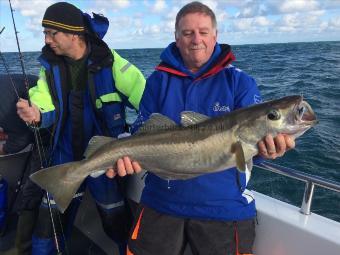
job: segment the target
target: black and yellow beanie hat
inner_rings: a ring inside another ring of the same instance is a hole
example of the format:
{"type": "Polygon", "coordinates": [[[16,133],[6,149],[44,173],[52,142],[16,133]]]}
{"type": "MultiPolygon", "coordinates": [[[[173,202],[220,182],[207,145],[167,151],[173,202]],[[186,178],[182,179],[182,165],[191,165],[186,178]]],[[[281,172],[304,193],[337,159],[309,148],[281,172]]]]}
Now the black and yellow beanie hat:
{"type": "Polygon", "coordinates": [[[85,34],[85,26],[82,11],[73,5],[69,3],[65,2],[59,2],[52,5],[47,8],[42,21],[42,26],[48,28],[52,28],[61,31],[74,34],[85,34]]]}

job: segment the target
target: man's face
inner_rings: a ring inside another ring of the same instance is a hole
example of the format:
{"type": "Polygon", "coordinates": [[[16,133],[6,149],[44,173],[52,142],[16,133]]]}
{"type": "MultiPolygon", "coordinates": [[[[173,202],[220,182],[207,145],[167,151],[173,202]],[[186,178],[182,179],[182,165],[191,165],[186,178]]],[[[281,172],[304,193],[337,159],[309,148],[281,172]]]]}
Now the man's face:
{"type": "Polygon", "coordinates": [[[212,21],[210,17],[204,14],[200,13],[192,13],[186,15],[180,19],[178,25],[178,29],[176,37],[176,44],[179,49],[184,62],[187,68],[193,72],[195,72],[207,62],[213,53],[216,42],[217,36],[217,31],[213,26],[212,21]]]}
{"type": "Polygon", "coordinates": [[[54,51],[56,55],[69,56],[73,49],[73,35],[71,34],[55,30],[56,29],[45,28],[43,32],[45,35],[45,43],[50,46],[50,48],[54,51]]]}

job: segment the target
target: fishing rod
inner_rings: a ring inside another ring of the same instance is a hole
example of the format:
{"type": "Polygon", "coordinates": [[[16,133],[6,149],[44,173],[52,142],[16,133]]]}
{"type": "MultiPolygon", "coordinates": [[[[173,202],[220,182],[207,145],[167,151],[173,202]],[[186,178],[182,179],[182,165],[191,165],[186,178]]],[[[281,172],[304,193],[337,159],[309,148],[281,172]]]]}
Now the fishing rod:
{"type": "MultiPolygon", "coordinates": [[[[25,87],[26,87],[28,103],[31,108],[31,103],[29,95],[29,84],[27,76],[25,70],[24,62],[20,47],[18,36],[18,30],[17,32],[14,16],[14,9],[13,9],[11,4],[11,0],[8,0],[11,12],[12,19],[17,45],[19,57],[21,65],[22,72],[24,77],[25,87]]],[[[48,191],[46,191],[46,197],[49,210],[50,217],[52,225],[54,239],[57,252],[58,255],[61,255],[62,253],[60,249],[59,241],[57,235],[57,233],[54,220],[50,198],[48,191]]],[[[39,138],[38,133],[39,131],[35,122],[29,123],[29,125],[33,127],[35,140],[37,144],[37,148],[41,165],[41,170],[43,167],[43,162],[41,149],[39,145],[39,138]]]]}
{"type": "MultiPolygon", "coordinates": [[[[16,40],[18,50],[19,58],[23,75],[24,77],[24,81],[27,92],[28,94],[29,88],[29,84],[27,76],[25,70],[23,56],[21,52],[18,36],[18,31],[17,31],[15,22],[14,17],[14,11],[11,4],[11,0],[9,0],[9,2],[11,13],[12,21],[13,23],[16,40]]],[[[29,96],[30,95],[27,95],[29,106],[31,106],[31,102],[29,96]]]]}

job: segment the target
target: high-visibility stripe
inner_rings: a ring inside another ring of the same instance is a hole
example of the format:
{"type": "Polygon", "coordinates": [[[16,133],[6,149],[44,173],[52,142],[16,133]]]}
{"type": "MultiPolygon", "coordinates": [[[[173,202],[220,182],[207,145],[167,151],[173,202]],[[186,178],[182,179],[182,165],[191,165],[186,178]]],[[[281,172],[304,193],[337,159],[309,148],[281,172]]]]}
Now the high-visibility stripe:
{"type": "Polygon", "coordinates": [[[234,226],[234,233],[235,237],[234,235],[235,241],[236,251],[235,255],[255,255],[252,253],[239,253],[239,247],[238,249],[239,243],[239,238],[237,228],[237,224],[235,221],[234,226]]]}
{"type": "Polygon", "coordinates": [[[78,32],[80,31],[84,31],[84,26],[74,26],[68,25],[61,23],[49,20],[44,19],[42,22],[42,24],[51,25],[65,29],[78,32]]]}
{"type": "Polygon", "coordinates": [[[128,63],[121,68],[120,71],[123,73],[132,65],[129,61],[128,63]]]}
{"type": "Polygon", "coordinates": [[[238,223],[234,222],[234,236],[236,249],[235,250],[235,255],[240,255],[239,252],[238,245],[239,247],[239,241],[238,237],[237,224],[238,223]]]}
{"type": "MultiPolygon", "coordinates": [[[[76,193],[73,197],[73,198],[82,197],[84,194],[84,192],[80,192],[82,193],[76,193]]],[[[50,203],[51,205],[55,205],[57,203],[53,200],[55,199],[50,199],[50,203]]],[[[46,204],[48,203],[47,198],[43,197],[42,202],[46,204]]]]}
{"type": "Polygon", "coordinates": [[[140,224],[144,209],[145,208],[143,208],[139,216],[138,222],[137,223],[132,234],[131,238],[132,240],[136,240],[138,236],[140,224]]]}
{"type": "Polygon", "coordinates": [[[124,201],[120,201],[116,203],[107,204],[103,204],[96,202],[99,206],[105,209],[111,209],[119,207],[124,205],[124,201]]]}
{"type": "Polygon", "coordinates": [[[127,246],[127,248],[126,255],[134,255],[129,249],[127,246]]]}
{"type": "Polygon", "coordinates": [[[114,102],[120,102],[122,101],[118,93],[111,93],[101,96],[100,97],[100,98],[96,100],[96,105],[97,109],[103,108],[102,107],[102,103],[105,102],[103,103],[114,102]]]}

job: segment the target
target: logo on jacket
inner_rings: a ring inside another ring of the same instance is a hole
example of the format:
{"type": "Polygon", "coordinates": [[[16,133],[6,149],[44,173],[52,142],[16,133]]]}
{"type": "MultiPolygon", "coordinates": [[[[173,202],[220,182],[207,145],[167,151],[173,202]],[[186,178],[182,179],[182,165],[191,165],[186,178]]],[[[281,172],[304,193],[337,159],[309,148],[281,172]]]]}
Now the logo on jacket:
{"type": "Polygon", "coordinates": [[[254,103],[257,104],[261,103],[262,101],[261,97],[258,95],[254,95],[254,103]]]}
{"type": "Polygon", "coordinates": [[[116,120],[121,119],[121,115],[118,113],[116,114],[114,114],[113,119],[116,120]]]}
{"type": "Polygon", "coordinates": [[[220,105],[220,103],[218,102],[216,102],[213,108],[213,111],[218,112],[230,112],[230,110],[229,106],[225,105],[220,105]]]}

